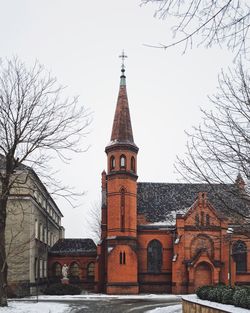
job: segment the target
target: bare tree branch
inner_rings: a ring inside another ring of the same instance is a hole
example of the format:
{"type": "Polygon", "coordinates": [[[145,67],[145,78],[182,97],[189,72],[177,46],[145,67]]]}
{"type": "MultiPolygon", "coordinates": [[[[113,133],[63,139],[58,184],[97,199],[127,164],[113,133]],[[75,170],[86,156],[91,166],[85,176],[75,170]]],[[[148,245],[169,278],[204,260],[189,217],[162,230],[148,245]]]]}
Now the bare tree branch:
{"type": "MultiPolygon", "coordinates": [[[[202,110],[203,118],[203,123],[199,126],[193,128],[193,132],[187,133],[188,137],[187,151],[184,157],[179,157],[176,165],[176,169],[185,180],[195,182],[205,182],[211,184],[222,184],[230,190],[233,195],[241,198],[249,208],[250,198],[248,194],[248,186],[244,186],[244,179],[248,185],[250,178],[250,80],[249,72],[243,68],[242,64],[238,63],[236,70],[228,73],[222,72],[219,78],[219,85],[217,94],[209,98],[214,107],[212,111],[202,110]],[[242,184],[241,188],[236,188],[235,180],[239,172],[242,177],[242,184]]],[[[243,214],[249,215],[249,210],[243,214]]]]}
{"type": "Polygon", "coordinates": [[[250,7],[248,1],[230,0],[210,1],[212,0],[193,0],[189,1],[185,0],[141,0],[142,5],[152,3],[157,6],[155,16],[168,21],[170,17],[175,17],[176,24],[172,28],[173,37],[178,38],[171,43],[154,46],[166,49],[174,46],[184,44],[184,53],[188,48],[192,48],[194,41],[198,45],[203,45],[206,47],[210,47],[217,44],[220,45],[225,43],[230,50],[236,52],[236,56],[243,54],[247,54],[249,49],[250,7]]]}

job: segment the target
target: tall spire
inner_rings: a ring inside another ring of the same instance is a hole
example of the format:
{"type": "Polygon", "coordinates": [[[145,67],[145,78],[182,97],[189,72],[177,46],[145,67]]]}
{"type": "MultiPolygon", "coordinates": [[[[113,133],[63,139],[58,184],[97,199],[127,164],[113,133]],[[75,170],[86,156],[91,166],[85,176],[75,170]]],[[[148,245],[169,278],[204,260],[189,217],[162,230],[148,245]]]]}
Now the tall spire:
{"type": "Polygon", "coordinates": [[[125,143],[131,144],[136,147],[134,142],[131,122],[128,101],[126,87],[126,83],[125,70],[124,59],[127,58],[123,51],[121,56],[122,60],[121,72],[120,81],[120,85],[117,103],[114,119],[111,137],[111,146],[115,143],[122,143],[127,144],[125,143]]]}

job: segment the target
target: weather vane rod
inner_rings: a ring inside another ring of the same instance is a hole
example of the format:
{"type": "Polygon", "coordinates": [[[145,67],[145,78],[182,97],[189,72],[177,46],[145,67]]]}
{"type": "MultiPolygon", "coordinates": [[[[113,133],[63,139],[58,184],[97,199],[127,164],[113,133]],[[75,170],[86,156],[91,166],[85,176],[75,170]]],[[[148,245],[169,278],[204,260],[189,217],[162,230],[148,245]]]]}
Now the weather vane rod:
{"type": "Polygon", "coordinates": [[[127,55],[125,55],[124,50],[123,50],[121,55],[119,56],[122,60],[122,69],[126,68],[125,67],[124,61],[126,57],[127,59],[127,55]]]}

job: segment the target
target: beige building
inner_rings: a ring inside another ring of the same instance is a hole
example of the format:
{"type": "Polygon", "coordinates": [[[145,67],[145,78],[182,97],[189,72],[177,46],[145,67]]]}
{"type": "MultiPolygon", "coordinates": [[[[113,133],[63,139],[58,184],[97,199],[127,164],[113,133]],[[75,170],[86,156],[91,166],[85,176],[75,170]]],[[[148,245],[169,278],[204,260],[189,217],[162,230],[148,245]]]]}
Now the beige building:
{"type": "Polygon", "coordinates": [[[47,282],[47,268],[48,250],[59,239],[64,237],[64,229],[61,225],[61,219],[63,216],[60,210],[35,172],[27,166],[20,166],[19,170],[15,172],[13,185],[9,199],[7,209],[6,238],[6,243],[8,271],[8,278],[9,292],[19,296],[30,294],[34,294],[38,288],[45,286],[47,282]]]}

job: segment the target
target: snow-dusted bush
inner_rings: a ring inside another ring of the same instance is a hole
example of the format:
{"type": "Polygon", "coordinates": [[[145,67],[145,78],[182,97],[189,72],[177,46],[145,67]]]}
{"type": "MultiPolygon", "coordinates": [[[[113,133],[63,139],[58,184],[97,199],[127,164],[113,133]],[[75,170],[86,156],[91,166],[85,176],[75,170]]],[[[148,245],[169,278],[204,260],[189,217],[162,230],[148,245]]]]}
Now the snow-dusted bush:
{"type": "Polygon", "coordinates": [[[218,302],[217,293],[217,289],[215,288],[211,288],[208,292],[207,296],[207,300],[215,302],[218,302]]]}
{"type": "Polygon", "coordinates": [[[240,306],[240,305],[242,298],[246,298],[247,296],[248,295],[246,290],[242,288],[237,288],[235,292],[234,293],[233,298],[233,302],[235,306],[240,306]]]}
{"type": "Polygon", "coordinates": [[[233,299],[234,289],[230,288],[225,288],[225,290],[224,290],[222,295],[222,299],[221,303],[226,304],[233,304],[233,299]]]}
{"type": "Polygon", "coordinates": [[[196,290],[196,292],[197,296],[201,299],[205,300],[208,299],[208,295],[209,291],[214,287],[210,286],[206,286],[208,285],[200,287],[196,290]]]}
{"type": "Polygon", "coordinates": [[[198,288],[196,292],[198,297],[203,300],[207,300],[215,302],[217,302],[225,304],[232,304],[236,306],[245,308],[250,309],[250,288],[248,287],[239,287],[233,288],[226,286],[205,286],[198,288]]]}

